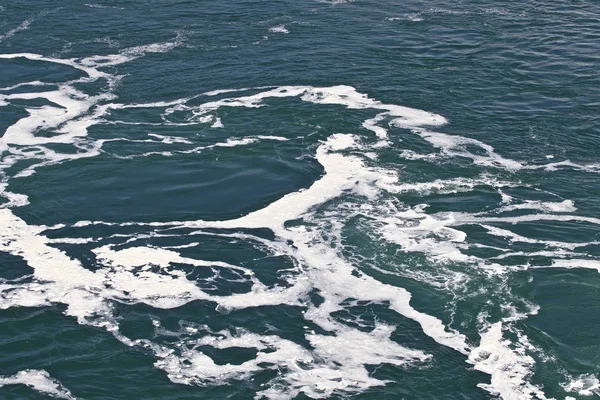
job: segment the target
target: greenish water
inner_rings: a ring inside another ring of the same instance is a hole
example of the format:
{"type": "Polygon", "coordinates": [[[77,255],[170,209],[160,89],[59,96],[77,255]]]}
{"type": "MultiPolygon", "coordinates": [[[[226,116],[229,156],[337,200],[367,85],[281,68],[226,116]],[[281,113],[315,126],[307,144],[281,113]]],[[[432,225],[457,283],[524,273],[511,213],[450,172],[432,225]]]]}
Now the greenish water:
{"type": "Polygon", "coordinates": [[[591,2],[486,2],[298,1],[147,1],[142,2],[0,1],[0,399],[8,399],[460,399],[590,399],[600,397],[600,240],[599,77],[598,4],[591,2]]]}

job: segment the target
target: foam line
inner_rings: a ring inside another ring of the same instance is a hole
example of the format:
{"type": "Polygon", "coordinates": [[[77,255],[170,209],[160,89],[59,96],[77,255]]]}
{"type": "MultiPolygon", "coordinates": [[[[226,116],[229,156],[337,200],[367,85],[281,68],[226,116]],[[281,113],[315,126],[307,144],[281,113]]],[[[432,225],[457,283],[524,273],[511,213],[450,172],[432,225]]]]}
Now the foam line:
{"type": "Polygon", "coordinates": [[[25,58],[34,61],[41,61],[64,65],[69,66],[82,71],[86,73],[90,78],[98,79],[99,78],[105,78],[109,77],[109,75],[89,66],[85,66],[80,64],[76,62],[76,59],[63,59],[47,57],[38,54],[30,53],[16,53],[12,54],[0,54],[0,59],[6,59],[25,58]]]}
{"type": "MultiPolygon", "coordinates": [[[[435,147],[440,149],[444,155],[455,157],[463,157],[472,159],[475,164],[487,167],[500,168],[512,171],[518,171],[525,166],[520,162],[505,158],[495,152],[494,147],[475,139],[460,136],[450,135],[421,128],[414,128],[412,131],[418,134],[425,140],[435,147]],[[474,154],[467,149],[467,145],[475,146],[485,151],[485,155],[474,154]]],[[[395,120],[390,123],[397,126],[405,127],[405,123],[395,120]]]]}
{"type": "Polygon", "coordinates": [[[600,260],[586,259],[563,259],[559,260],[552,260],[552,267],[559,268],[565,268],[569,269],[574,268],[581,268],[594,269],[600,272],[600,260]]]}
{"type": "Polygon", "coordinates": [[[453,213],[456,222],[452,224],[456,226],[478,223],[476,224],[495,222],[502,222],[516,224],[523,222],[546,221],[558,221],[569,222],[574,221],[581,222],[585,222],[596,225],[600,225],[600,219],[598,218],[573,215],[534,214],[511,217],[501,217],[479,216],[475,216],[470,214],[458,213],[453,213]]]}
{"type": "Polygon", "coordinates": [[[56,84],[42,82],[40,81],[32,81],[30,82],[21,83],[6,87],[0,88],[0,91],[8,91],[16,89],[21,87],[28,86],[51,86],[56,84]]]}
{"type": "Polygon", "coordinates": [[[600,164],[580,164],[573,162],[569,160],[565,160],[565,161],[550,163],[542,165],[533,165],[525,167],[528,169],[537,170],[541,169],[550,172],[559,171],[565,167],[580,171],[594,173],[600,172],[600,164]]]}
{"type": "MultiPolygon", "coordinates": [[[[270,98],[299,97],[304,101],[319,104],[331,104],[342,105],[352,109],[375,109],[384,110],[397,124],[409,127],[428,126],[438,126],[446,123],[445,118],[439,115],[420,110],[402,106],[382,103],[356,91],[353,87],[340,85],[331,87],[293,86],[283,86],[253,95],[234,98],[228,98],[200,105],[197,110],[201,115],[225,106],[233,107],[238,106],[253,108],[262,106],[262,100],[270,98]]],[[[207,92],[213,95],[217,92],[207,92]]]]}
{"type": "Polygon", "coordinates": [[[17,33],[24,30],[28,29],[33,19],[28,19],[24,21],[18,26],[10,30],[4,34],[0,36],[0,42],[4,41],[6,39],[10,38],[16,34],[17,33]]]}
{"type": "Polygon", "coordinates": [[[490,186],[496,189],[501,196],[502,194],[499,188],[506,187],[512,187],[520,185],[517,182],[503,181],[484,175],[474,178],[465,178],[461,177],[448,179],[438,179],[433,181],[408,183],[398,183],[385,189],[393,193],[398,193],[415,192],[424,195],[428,195],[433,193],[442,194],[446,194],[471,191],[478,186],[490,186]]]}
{"type": "Polygon", "coordinates": [[[207,96],[216,96],[220,94],[242,92],[253,90],[271,89],[277,86],[261,86],[263,87],[248,88],[226,89],[220,89],[206,92],[202,93],[207,96]]]}
{"type": "Polygon", "coordinates": [[[591,242],[576,242],[568,243],[570,242],[551,241],[528,238],[508,230],[488,225],[482,224],[481,226],[487,230],[489,234],[496,236],[507,238],[512,242],[518,242],[536,244],[545,245],[543,246],[550,247],[561,248],[571,250],[581,247],[600,244],[600,242],[595,241],[591,242]]]}
{"type": "Polygon", "coordinates": [[[535,210],[549,212],[556,212],[565,213],[578,211],[574,204],[573,200],[565,200],[561,202],[552,202],[530,201],[525,201],[524,203],[507,205],[499,208],[494,212],[498,213],[511,211],[518,210],[535,210]]]}
{"type": "Polygon", "coordinates": [[[160,142],[167,144],[181,143],[186,144],[192,144],[192,142],[187,139],[182,137],[172,136],[166,136],[157,134],[149,133],[148,136],[153,137],[159,139],[160,142]]]}

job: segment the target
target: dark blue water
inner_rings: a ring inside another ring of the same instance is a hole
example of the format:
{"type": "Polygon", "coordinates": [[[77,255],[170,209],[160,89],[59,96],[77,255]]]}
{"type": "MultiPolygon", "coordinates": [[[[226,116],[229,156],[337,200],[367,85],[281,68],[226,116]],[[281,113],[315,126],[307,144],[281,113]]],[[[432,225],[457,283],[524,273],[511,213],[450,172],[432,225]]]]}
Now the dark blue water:
{"type": "Polygon", "coordinates": [[[600,194],[599,123],[600,6],[592,2],[424,2],[358,1],[200,2],[151,0],[142,2],[0,1],[0,399],[475,399],[589,399],[600,397],[600,194]]]}

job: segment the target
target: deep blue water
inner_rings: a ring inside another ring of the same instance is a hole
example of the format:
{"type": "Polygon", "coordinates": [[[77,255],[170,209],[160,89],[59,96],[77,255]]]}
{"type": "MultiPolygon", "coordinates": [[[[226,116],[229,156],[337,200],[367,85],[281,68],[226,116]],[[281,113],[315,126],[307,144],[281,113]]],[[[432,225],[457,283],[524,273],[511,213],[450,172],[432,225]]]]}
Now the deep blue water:
{"type": "Polygon", "coordinates": [[[8,399],[446,399],[588,399],[600,397],[600,130],[600,61],[599,4],[594,2],[370,1],[366,0],[73,2],[0,1],[0,399],[8,399]]]}

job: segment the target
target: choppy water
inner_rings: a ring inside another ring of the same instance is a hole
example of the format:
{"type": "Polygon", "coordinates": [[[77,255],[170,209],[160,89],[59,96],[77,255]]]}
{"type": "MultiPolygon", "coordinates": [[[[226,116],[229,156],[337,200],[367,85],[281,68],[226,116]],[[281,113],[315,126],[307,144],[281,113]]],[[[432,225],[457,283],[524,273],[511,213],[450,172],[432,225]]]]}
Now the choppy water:
{"type": "Polygon", "coordinates": [[[600,5],[595,2],[461,2],[324,1],[146,1],[142,2],[0,1],[0,399],[308,399],[587,399],[600,397],[600,157],[599,117],[600,5]]]}

